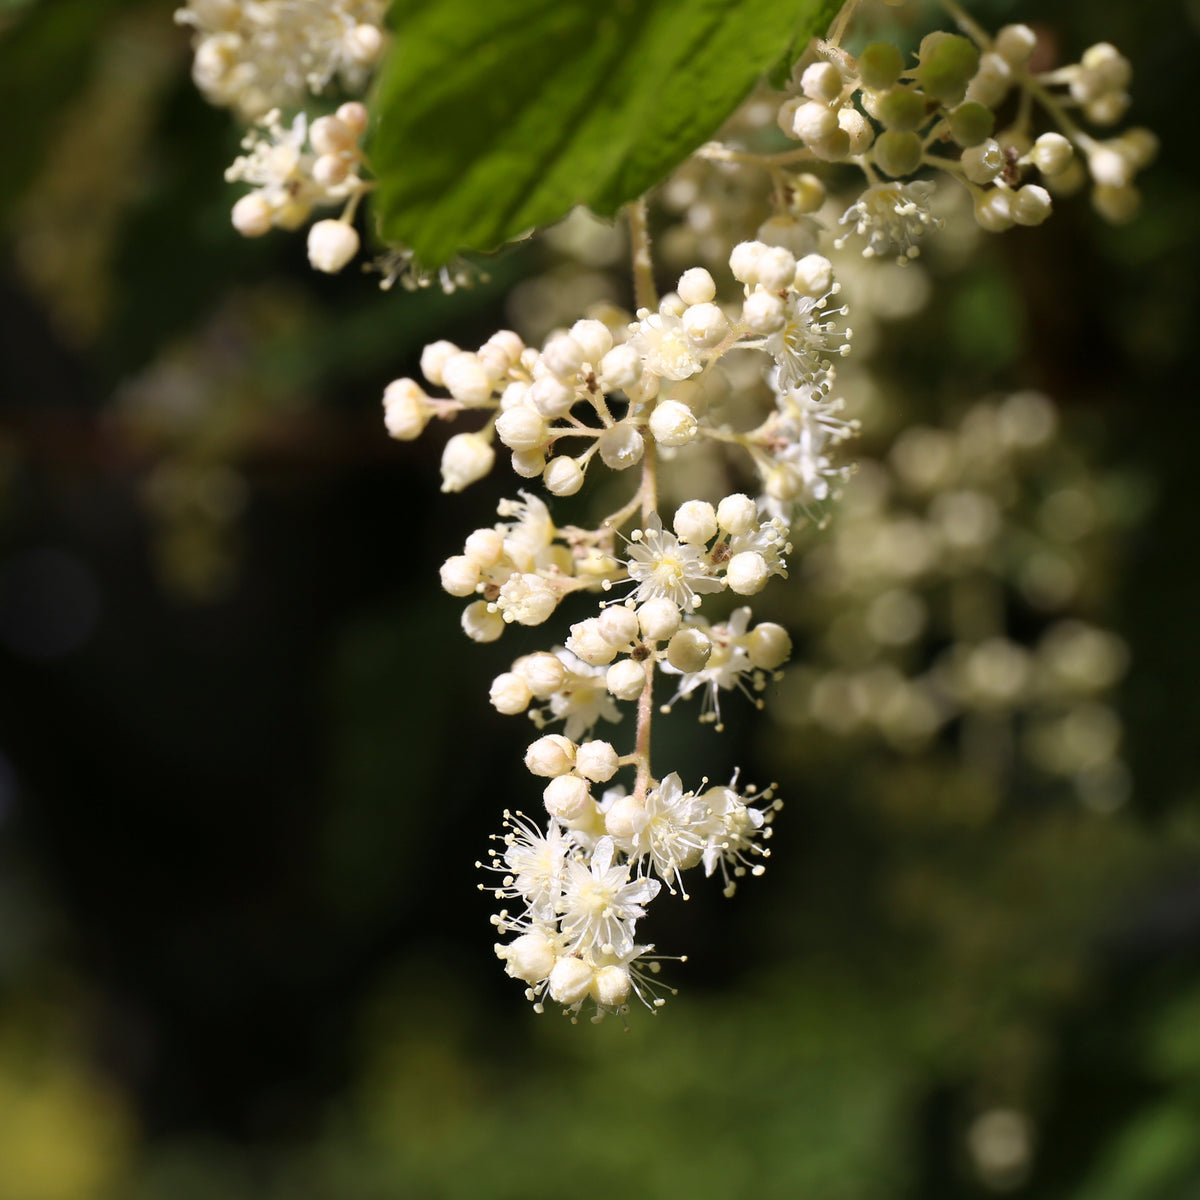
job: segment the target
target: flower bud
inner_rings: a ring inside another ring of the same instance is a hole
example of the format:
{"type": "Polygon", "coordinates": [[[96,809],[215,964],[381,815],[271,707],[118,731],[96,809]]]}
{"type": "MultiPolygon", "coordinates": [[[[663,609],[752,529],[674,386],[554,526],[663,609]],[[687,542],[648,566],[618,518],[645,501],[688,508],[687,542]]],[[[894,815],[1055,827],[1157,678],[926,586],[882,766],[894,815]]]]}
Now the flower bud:
{"type": "Polygon", "coordinates": [[[552,816],[563,821],[573,821],[584,815],[591,800],[590,790],[587,781],[575,775],[563,774],[551,780],[543,790],[543,799],[546,810],[552,816]]]}
{"type": "Polygon", "coordinates": [[[351,225],[338,220],[328,219],[316,222],[309,230],[307,241],[307,251],[310,264],[314,269],[331,274],[337,273],[348,264],[358,251],[360,244],[359,235],[351,225]]]}
{"type": "Polygon", "coordinates": [[[571,626],[571,632],[566,641],[566,648],[586,663],[593,666],[601,666],[612,662],[617,653],[617,648],[603,637],[598,618],[588,618],[571,626]]]}
{"type": "Polygon", "coordinates": [[[584,481],[584,471],[574,459],[568,456],[558,456],[551,460],[546,466],[542,476],[544,485],[553,495],[560,496],[575,495],[580,489],[584,481]]]}
{"type": "Polygon", "coordinates": [[[920,165],[923,149],[920,137],[914,132],[902,132],[894,130],[885,130],[875,141],[873,151],[875,164],[884,174],[894,177],[904,176],[913,173],[920,165]]]}
{"type": "Polygon", "coordinates": [[[656,406],[649,419],[649,428],[656,441],[665,446],[683,446],[694,440],[698,431],[698,420],[686,405],[674,400],[662,400],[656,406]]]}
{"type": "Polygon", "coordinates": [[[452,596],[464,597],[474,594],[480,579],[480,571],[478,565],[465,555],[449,557],[440,568],[440,578],[443,589],[452,596]]]}
{"type": "Polygon", "coordinates": [[[712,641],[708,634],[700,628],[691,626],[680,629],[671,637],[667,647],[667,661],[678,671],[688,674],[703,670],[708,661],[712,651],[712,641]]]}
{"type": "Polygon", "coordinates": [[[578,774],[593,782],[602,783],[611,779],[618,769],[618,756],[616,750],[609,742],[601,740],[592,740],[581,744],[578,748],[575,759],[575,768],[578,774]]]}
{"type": "Polygon", "coordinates": [[[440,340],[424,347],[420,360],[421,370],[427,381],[436,386],[444,386],[443,372],[445,365],[450,358],[460,352],[456,345],[446,340],[440,340]]]}
{"type": "Polygon", "coordinates": [[[541,651],[521,657],[513,666],[513,670],[525,681],[534,697],[544,700],[565,685],[567,670],[561,659],[556,655],[547,651],[541,651]]]}
{"type": "Polygon", "coordinates": [[[790,637],[782,626],[772,622],[762,622],[752,630],[746,643],[746,649],[754,666],[764,670],[774,670],[783,664],[791,655],[792,645],[790,637]]]}
{"type": "Polygon", "coordinates": [[[1030,183],[1020,188],[1011,202],[1011,213],[1014,223],[1025,226],[1033,226],[1041,224],[1051,213],[1052,203],[1050,195],[1046,189],[1030,183]]]}
{"type": "Polygon", "coordinates": [[[384,422],[389,435],[399,440],[413,440],[423,432],[434,411],[425,392],[412,379],[402,378],[389,383],[383,394],[384,422]]]}
{"type": "Polygon", "coordinates": [[[745,494],[737,493],[724,497],[719,503],[716,510],[717,523],[722,531],[737,537],[748,532],[757,524],[758,517],[756,503],[745,494]]]}
{"type": "Polygon", "coordinates": [[[548,977],[548,986],[551,998],[557,1003],[567,1006],[573,1005],[585,999],[592,985],[594,974],[594,969],[581,959],[569,955],[558,959],[548,977]]]}
{"type": "Polygon", "coordinates": [[[576,744],[569,739],[559,734],[550,734],[537,739],[528,747],[524,757],[525,765],[531,773],[538,776],[551,778],[566,774],[574,768],[576,756],[576,744]]]}
{"type": "Polygon", "coordinates": [[[860,79],[865,86],[873,90],[881,90],[893,87],[904,69],[904,60],[898,48],[888,42],[873,42],[864,48],[858,58],[857,65],[860,79]]]}
{"type": "Polygon", "coordinates": [[[740,595],[752,595],[762,590],[769,577],[769,569],[762,555],[754,551],[746,551],[733,555],[729,560],[726,567],[725,581],[730,589],[740,595]]]}
{"type": "Polygon", "coordinates": [[[233,207],[231,215],[232,223],[237,232],[245,237],[259,237],[269,232],[273,225],[274,211],[271,205],[260,192],[254,191],[240,198],[233,207]]]}
{"type": "Polygon", "coordinates": [[[644,441],[638,430],[629,421],[621,421],[603,433],[597,441],[598,452],[605,465],[614,470],[624,470],[635,465],[641,460],[644,452],[644,441]]]}
{"type": "Polygon", "coordinates": [[[459,351],[446,357],[441,366],[441,381],[455,399],[466,405],[482,405],[489,400],[494,389],[493,381],[484,369],[475,353],[459,351]]]}
{"type": "Polygon", "coordinates": [[[444,448],[441,461],[442,486],[441,491],[447,493],[460,491],[485,476],[491,469],[494,463],[495,455],[493,448],[483,436],[477,433],[463,433],[451,437],[444,448]]]}
{"type": "Polygon", "coordinates": [[[676,290],[681,299],[689,306],[701,305],[713,301],[716,294],[715,283],[711,275],[706,269],[698,267],[685,271],[680,277],[676,290]]]}
{"type": "Polygon", "coordinates": [[[679,506],[674,516],[673,529],[681,542],[703,545],[716,536],[718,527],[716,513],[711,503],[700,500],[690,500],[679,506]]]}
{"type": "Polygon", "coordinates": [[[642,375],[642,359],[634,347],[626,343],[615,347],[603,355],[600,365],[600,381],[605,390],[623,390],[636,384],[642,375]]]}
{"type": "Polygon", "coordinates": [[[552,374],[566,381],[573,381],[584,361],[584,350],[570,334],[559,333],[551,337],[546,344],[542,352],[542,360],[552,374]]]}
{"type": "Polygon", "coordinates": [[[532,699],[532,695],[526,683],[517,675],[511,672],[499,674],[493,681],[490,690],[490,700],[494,708],[499,712],[506,715],[515,715],[525,711],[532,699]]]}
{"type": "Polygon", "coordinates": [[[618,650],[622,650],[638,638],[639,624],[637,614],[634,610],[623,605],[611,605],[601,611],[597,619],[599,633],[603,639],[618,650]]]}
{"type": "Polygon", "coordinates": [[[782,328],[785,320],[785,306],[779,296],[760,288],[754,291],[744,302],[742,312],[742,322],[750,333],[762,336],[768,336],[782,328]]]}
{"type": "Polygon", "coordinates": [[[710,349],[718,345],[729,333],[729,323],[721,309],[714,303],[697,303],[686,310],[682,318],[682,323],[690,341],[695,345],[703,349],[710,349]]]}
{"type": "Polygon", "coordinates": [[[659,641],[667,639],[678,629],[681,618],[680,609],[666,596],[652,597],[637,608],[638,621],[644,637],[652,641],[659,641]]]}
{"type": "Polygon", "coordinates": [[[613,339],[611,331],[602,321],[591,319],[580,319],[571,327],[570,335],[582,350],[584,360],[595,367],[600,364],[604,356],[613,347],[613,339]]]}
{"type": "Polygon", "coordinates": [[[533,409],[523,406],[518,406],[501,413],[496,421],[495,428],[500,441],[511,450],[520,451],[529,451],[539,449],[547,438],[547,428],[545,420],[533,409]]]}
{"type": "Polygon", "coordinates": [[[642,665],[629,658],[624,658],[609,667],[606,676],[606,689],[618,700],[633,701],[639,698],[645,686],[645,671],[642,665]]]}
{"type": "Polygon", "coordinates": [[[546,933],[540,929],[533,929],[516,938],[509,945],[496,945],[496,953],[505,963],[505,970],[508,975],[535,985],[545,980],[552,970],[556,961],[555,947],[546,933]]]}
{"type": "Polygon", "coordinates": [[[501,615],[491,609],[487,602],[479,600],[467,606],[462,615],[461,622],[462,627],[467,636],[476,642],[485,643],[498,639],[504,631],[505,623],[501,615]]]}

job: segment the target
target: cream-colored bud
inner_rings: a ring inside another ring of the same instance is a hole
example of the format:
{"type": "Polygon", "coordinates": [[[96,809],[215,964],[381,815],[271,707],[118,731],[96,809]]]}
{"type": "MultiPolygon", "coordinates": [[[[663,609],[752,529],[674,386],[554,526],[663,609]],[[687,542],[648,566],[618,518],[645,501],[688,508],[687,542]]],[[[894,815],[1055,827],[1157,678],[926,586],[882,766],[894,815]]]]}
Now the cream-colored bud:
{"type": "Polygon", "coordinates": [[[1037,44],[1037,38],[1033,29],[1023,24],[1011,24],[1000,28],[994,40],[992,49],[1011,66],[1016,67],[1024,65],[1030,58],[1037,44]]]}
{"type": "Polygon", "coordinates": [[[804,173],[791,180],[791,193],[789,206],[792,211],[801,215],[817,212],[825,202],[826,190],[823,181],[811,173],[804,173]]]}
{"type": "Polygon", "coordinates": [[[232,223],[237,232],[245,237],[260,237],[269,232],[272,227],[274,219],[274,210],[262,193],[255,191],[240,198],[233,207],[231,215],[232,223]]]}
{"type": "Polygon", "coordinates": [[[1012,193],[1002,188],[993,188],[976,200],[974,212],[976,220],[980,227],[988,232],[995,233],[1003,232],[1012,227],[1014,223],[1011,210],[1012,193]]]}
{"type": "Polygon", "coordinates": [[[491,469],[494,463],[495,455],[493,448],[483,436],[477,433],[464,433],[453,436],[446,444],[441,458],[442,491],[448,493],[460,491],[485,476],[491,469]]]}
{"type": "Polygon", "coordinates": [[[523,478],[536,478],[544,472],[546,465],[545,454],[540,450],[531,450],[529,451],[514,451],[511,457],[511,463],[514,473],[523,478]]]}
{"type": "Polygon", "coordinates": [[[746,551],[733,555],[729,560],[726,567],[725,581],[730,589],[740,595],[752,595],[762,590],[769,577],[769,569],[762,555],[754,551],[746,551]]]}
{"type": "Polygon", "coordinates": [[[551,373],[535,381],[530,388],[528,395],[528,401],[537,412],[549,421],[566,416],[575,402],[576,396],[575,389],[551,373]]]}
{"type": "Polygon", "coordinates": [[[499,712],[506,715],[515,715],[525,711],[532,699],[532,694],[524,681],[513,672],[506,672],[499,675],[493,680],[490,690],[490,700],[494,708],[499,712]]]}
{"type": "Polygon", "coordinates": [[[624,658],[610,666],[606,673],[606,689],[618,700],[632,701],[637,700],[642,693],[646,682],[645,671],[642,665],[629,658],[624,658]]]}
{"type": "Polygon", "coordinates": [[[558,603],[559,593],[549,581],[534,573],[518,573],[509,577],[502,586],[496,603],[505,620],[527,626],[542,624],[552,615],[558,603]]]}
{"type": "Polygon", "coordinates": [[[723,312],[715,303],[698,303],[686,309],[681,320],[690,341],[695,345],[704,349],[710,349],[718,345],[728,335],[729,327],[728,320],[723,312]]]}
{"type": "Polygon", "coordinates": [[[547,426],[545,420],[532,408],[517,406],[501,413],[496,421],[495,428],[498,437],[503,444],[515,451],[527,451],[539,449],[547,439],[547,426]]]}
{"type": "Polygon", "coordinates": [[[703,545],[716,536],[718,528],[716,513],[712,504],[702,500],[685,501],[676,511],[673,520],[673,529],[681,542],[703,545]]]}
{"type": "Polygon", "coordinates": [[[601,359],[600,368],[600,381],[605,390],[623,390],[636,384],[642,375],[642,359],[634,347],[626,343],[609,350],[601,359]]]}
{"type": "Polygon", "coordinates": [[[555,496],[568,496],[576,494],[582,486],[585,476],[584,472],[576,460],[568,456],[558,456],[548,462],[542,476],[544,486],[555,496]]]}
{"type": "Polygon", "coordinates": [[[568,775],[564,774],[552,779],[543,790],[543,799],[546,810],[552,816],[560,820],[569,821],[575,820],[584,815],[591,801],[589,786],[586,780],[576,775],[568,775]]]}
{"type": "Polygon", "coordinates": [[[679,279],[676,291],[685,304],[692,306],[701,305],[713,301],[716,294],[716,285],[711,275],[705,268],[697,267],[685,271],[679,279]]]}
{"type": "Polygon", "coordinates": [[[568,955],[557,960],[548,977],[548,987],[552,1000],[565,1006],[574,1005],[586,998],[593,982],[594,969],[581,959],[568,955]]]}
{"type": "Polygon", "coordinates": [[[842,94],[843,80],[840,72],[832,63],[825,61],[817,61],[806,67],[800,78],[800,90],[808,99],[829,105],[842,94]]]}
{"type": "Polygon", "coordinates": [[[525,765],[532,774],[542,777],[552,778],[568,773],[574,768],[576,757],[576,744],[569,739],[559,734],[550,734],[537,739],[528,747],[524,757],[525,765]]]}
{"type": "Polygon", "coordinates": [[[1005,162],[1003,150],[997,140],[990,138],[975,146],[969,147],[962,152],[960,162],[967,179],[973,183],[984,186],[994,180],[1003,168],[1005,162]]]}
{"type": "Polygon", "coordinates": [[[563,687],[566,681],[567,673],[566,667],[558,656],[545,650],[521,657],[513,666],[513,671],[521,676],[525,681],[536,698],[545,699],[563,687]]]}
{"type": "Polygon", "coordinates": [[[473,562],[480,572],[493,567],[500,559],[504,551],[504,535],[498,530],[491,527],[474,530],[467,538],[464,547],[464,555],[473,562]]]}
{"type": "Polygon", "coordinates": [[[785,320],[785,307],[783,301],[777,294],[758,288],[744,302],[742,312],[742,322],[748,331],[759,336],[768,336],[782,328],[785,320]]]}
{"type": "Polygon", "coordinates": [[[638,607],[637,612],[638,621],[644,637],[652,642],[668,639],[679,627],[681,616],[680,610],[676,604],[665,596],[650,598],[638,607]]]}
{"type": "Polygon", "coordinates": [[[432,416],[434,411],[425,392],[412,379],[402,378],[389,383],[383,394],[384,422],[390,436],[399,440],[412,440],[419,436],[432,416]]]}
{"type": "Polygon", "coordinates": [[[421,372],[429,382],[436,386],[444,386],[443,370],[446,363],[452,356],[461,352],[455,344],[446,340],[439,340],[424,347],[420,359],[421,372]]]}
{"type": "Polygon", "coordinates": [[[610,964],[597,969],[591,985],[591,994],[600,1006],[610,1008],[617,1007],[625,1002],[631,989],[631,980],[628,968],[618,964],[610,964]]]}
{"type": "Polygon", "coordinates": [[[559,333],[551,337],[546,344],[542,352],[542,360],[552,374],[566,381],[573,382],[585,358],[583,348],[570,334],[559,333]]]}
{"type": "Polygon", "coordinates": [[[351,225],[338,220],[326,219],[315,223],[309,230],[307,241],[307,251],[310,264],[314,269],[331,274],[340,272],[353,258],[358,251],[360,244],[359,235],[351,225]]]}
{"type": "Polygon", "coordinates": [[[759,284],[770,291],[781,291],[789,287],[794,279],[796,264],[795,256],[783,246],[768,246],[759,256],[756,269],[759,284]]]}
{"type": "Polygon", "coordinates": [[[1011,204],[1011,213],[1014,223],[1025,226],[1033,226],[1041,224],[1051,213],[1052,203],[1049,192],[1037,185],[1030,184],[1022,187],[1018,190],[1011,204]]]}
{"type": "Polygon", "coordinates": [[[656,441],[662,445],[675,447],[689,444],[697,436],[699,422],[689,407],[677,401],[668,399],[660,401],[652,412],[649,421],[649,428],[656,441]]]}
{"type": "Polygon", "coordinates": [[[774,670],[783,664],[791,656],[792,642],[787,632],[781,625],[771,622],[764,622],[757,625],[751,632],[746,642],[746,649],[754,666],[764,670],[774,670]]]}
{"type": "Polygon", "coordinates": [[[828,258],[816,253],[807,255],[797,263],[793,283],[796,290],[808,296],[816,298],[829,294],[834,282],[833,268],[828,258]]]}
{"type": "Polygon", "coordinates": [[[578,748],[575,759],[575,768],[578,774],[593,782],[601,783],[609,781],[617,771],[619,757],[615,749],[609,742],[601,740],[592,740],[581,744],[578,748]]]}
{"type": "Polygon", "coordinates": [[[337,118],[360,136],[367,128],[369,121],[369,114],[365,105],[357,101],[350,101],[340,105],[336,111],[337,118]]]}
{"type": "Polygon", "coordinates": [[[704,669],[712,653],[712,640],[705,631],[697,627],[686,627],[679,630],[671,637],[667,647],[667,660],[673,668],[684,673],[693,673],[704,669]]]}
{"type": "Polygon", "coordinates": [[[496,945],[496,954],[505,962],[506,973],[510,976],[534,984],[544,981],[552,970],[557,959],[554,946],[547,934],[542,929],[531,929],[507,945],[496,945]]]}
{"type": "Polygon", "coordinates": [[[607,832],[619,846],[626,846],[637,837],[646,824],[646,811],[643,802],[631,795],[618,796],[612,803],[605,814],[605,827],[607,832]]]}
{"type": "Polygon", "coordinates": [[[457,555],[447,559],[439,569],[440,578],[443,589],[452,596],[465,597],[474,594],[480,579],[480,571],[478,565],[465,555],[457,555]]]}
{"type": "Polygon", "coordinates": [[[1051,131],[1040,135],[1035,142],[1029,156],[1033,164],[1044,176],[1055,176],[1061,174],[1073,161],[1074,151],[1070,141],[1060,133],[1051,131]]]}
{"type": "Polygon", "coordinates": [[[756,526],[758,520],[757,507],[754,501],[744,494],[736,493],[724,497],[717,506],[716,517],[720,529],[732,535],[737,536],[747,533],[756,526]]]}
{"type": "Polygon", "coordinates": [[[575,322],[570,331],[570,336],[581,348],[585,361],[595,367],[600,364],[604,356],[613,347],[613,339],[611,331],[602,321],[591,319],[582,319],[575,322]]]}
{"type": "Polygon", "coordinates": [[[601,666],[612,662],[617,653],[617,648],[604,638],[597,618],[588,618],[571,626],[571,632],[566,641],[566,648],[586,663],[593,666],[601,666]]]}
{"type": "Polygon", "coordinates": [[[757,266],[762,255],[769,248],[759,241],[748,241],[736,244],[730,254],[729,263],[731,271],[735,278],[750,287],[754,287],[758,282],[757,266]]]}
{"type": "Polygon", "coordinates": [[[837,114],[824,103],[809,101],[798,106],[793,116],[793,131],[796,137],[811,147],[826,141],[839,130],[837,114]]]}
{"type": "Polygon", "coordinates": [[[356,148],[358,134],[349,125],[336,116],[323,116],[314,120],[309,127],[309,141],[314,151],[319,155],[336,155],[343,151],[356,148]]]}
{"type": "Polygon", "coordinates": [[[634,610],[623,605],[610,605],[603,609],[597,618],[599,633],[603,639],[618,650],[624,649],[639,636],[639,624],[637,614],[634,610]]]}
{"type": "Polygon", "coordinates": [[[492,394],[495,385],[473,352],[460,351],[446,357],[441,368],[441,381],[454,398],[467,405],[481,405],[487,402],[492,394]]]}
{"type": "Polygon", "coordinates": [[[644,451],[644,442],[641,434],[630,421],[621,421],[603,433],[597,441],[598,454],[605,465],[614,470],[624,470],[637,464],[642,458],[644,451]]]}
{"type": "Polygon", "coordinates": [[[461,626],[468,637],[477,642],[485,643],[497,640],[504,631],[505,623],[501,615],[491,609],[486,601],[478,600],[467,606],[461,617],[461,626]]]}

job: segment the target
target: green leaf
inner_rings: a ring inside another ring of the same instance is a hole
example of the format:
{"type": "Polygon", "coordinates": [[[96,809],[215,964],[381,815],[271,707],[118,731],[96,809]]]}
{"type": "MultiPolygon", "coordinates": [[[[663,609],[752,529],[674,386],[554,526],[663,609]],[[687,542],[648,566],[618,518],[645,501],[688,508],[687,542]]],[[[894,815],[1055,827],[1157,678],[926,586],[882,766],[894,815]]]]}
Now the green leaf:
{"type": "Polygon", "coordinates": [[[377,89],[372,165],[379,182],[377,209],[383,236],[412,246],[427,265],[438,265],[462,249],[488,250],[535,227],[556,221],[578,203],[606,216],[655,185],[690,152],[714,133],[762,75],[805,38],[825,31],[841,0],[498,0],[397,0],[391,10],[396,42],[377,89]]]}

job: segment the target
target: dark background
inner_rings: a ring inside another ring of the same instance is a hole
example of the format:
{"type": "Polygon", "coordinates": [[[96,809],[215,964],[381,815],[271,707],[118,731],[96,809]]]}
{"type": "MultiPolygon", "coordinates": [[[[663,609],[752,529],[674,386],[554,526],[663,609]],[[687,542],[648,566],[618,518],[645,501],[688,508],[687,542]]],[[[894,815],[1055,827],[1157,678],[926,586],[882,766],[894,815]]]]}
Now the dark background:
{"type": "MultiPolygon", "coordinates": [[[[1043,386],[1086,434],[1088,452],[1145,480],[1154,505],[1122,544],[1102,618],[1131,645],[1133,666],[1119,698],[1135,791],[1122,812],[1102,819],[1060,793],[1012,794],[987,822],[884,821],[865,797],[892,760],[878,747],[805,765],[740,710],[706,769],[790,772],[772,869],[729,906],[706,894],[654,916],[660,946],[691,955],[670,977],[684,990],[660,1015],[592,1028],[534,1015],[495,962],[475,865],[504,805],[533,805],[520,757],[524,728],[490,711],[486,684],[523,646],[468,644],[435,572],[508,488],[503,477],[449,499],[437,493],[440,431],[403,447],[383,436],[378,397],[435,336],[474,346],[504,322],[505,292],[547,261],[537,244],[498,257],[486,284],[455,294],[380,292],[354,270],[329,280],[308,271],[298,237],[238,240],[221,171],[236,152],[238,131],[190,85],[187,41],[163,4],[42,0],[14,8],[0,28],[0,94],[9,129],[0,163],[0,986],[0,1200],[423,1196],[744,1195],[932,1200],[993,1194],[1072,1200],[1184,1200],[1200,1193],[1200,884],[1195,532],[1197,198],[1186,90],[1196,49],[1196,13],[1179,5],[1047,3],[1036,14],[1070,55],[1105,38],[1135,63],[1133,121],[1155,128],[1163,142],[1134,224],[1110,230],[1076,197],[1043,226],[984,246],[978,268],[1025,307],[1015,326],[984,306],[977,322],[1011,334],[990,359],[939,327],[956,295],[895,337],[896,370],[937,396],[1043,386]],[[981,1172],[970,1151],[980,1115],[1021,1113],[1033,1150],[1010,1174],[981,1172]],[[921,877],[938,917],[911,923],[896,902],[898,881],[921,877]]],[[[987,24],[1031,16],[1016,3],[971,6],[987,24]]]]}

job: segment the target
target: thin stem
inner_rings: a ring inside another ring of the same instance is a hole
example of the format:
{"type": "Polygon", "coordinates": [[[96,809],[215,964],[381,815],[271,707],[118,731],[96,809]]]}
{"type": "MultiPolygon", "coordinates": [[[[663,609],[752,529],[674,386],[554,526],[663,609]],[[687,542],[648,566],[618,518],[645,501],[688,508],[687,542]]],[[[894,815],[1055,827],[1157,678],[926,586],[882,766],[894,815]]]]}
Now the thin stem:
{"type": "Polygon", "coordinates": [[[653,685],[655,662],[653,654],[644,661],[645,683],[638,700],[636,741],[634,755],[637,765],[637,771],[633,796],[640,801],[644,801],[648,792],[651,778],[650,769],[650,747],[653,712],[653,685]]]}
{"type": "Polygon", "coordinates": [[[627,206],[630,232],[636,308],[657,309],[658,300],[654,278],[645,198],[641,197],[627,206]]]}

